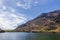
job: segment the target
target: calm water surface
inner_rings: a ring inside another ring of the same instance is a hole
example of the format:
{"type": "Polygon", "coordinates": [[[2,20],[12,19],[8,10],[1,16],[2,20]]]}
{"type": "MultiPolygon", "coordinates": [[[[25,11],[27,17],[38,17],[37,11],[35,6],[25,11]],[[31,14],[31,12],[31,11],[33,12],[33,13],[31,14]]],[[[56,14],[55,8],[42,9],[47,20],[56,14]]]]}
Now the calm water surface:
{"type": "Polygon", "coordinates": [[[18,32],[7,32],[5,33],[0,33],[0,40],[60,40],[60,33],[52,34],[54,33],[30,33],[18,32]]]}

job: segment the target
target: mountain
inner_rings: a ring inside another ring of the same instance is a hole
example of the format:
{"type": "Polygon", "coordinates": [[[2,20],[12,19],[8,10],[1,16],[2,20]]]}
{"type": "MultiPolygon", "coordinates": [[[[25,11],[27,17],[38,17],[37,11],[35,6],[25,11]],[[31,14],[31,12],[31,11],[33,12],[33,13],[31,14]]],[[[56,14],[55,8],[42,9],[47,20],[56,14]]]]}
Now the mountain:
{"type": "Polygon", "coordinates": [[[34,32],[60,32],[60,10],[58,10],[51,12],[47,13],[43,13],[34,19],[27,22],[27,23],[20,25],[16,28],[16,31],[21,31],[34,32]]]}

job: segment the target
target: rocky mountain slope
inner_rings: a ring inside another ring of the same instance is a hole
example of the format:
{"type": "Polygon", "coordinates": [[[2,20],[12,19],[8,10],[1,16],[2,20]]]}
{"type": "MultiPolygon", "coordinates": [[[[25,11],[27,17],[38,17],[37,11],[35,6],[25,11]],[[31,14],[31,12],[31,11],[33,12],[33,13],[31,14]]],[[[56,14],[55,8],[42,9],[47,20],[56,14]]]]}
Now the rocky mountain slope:
{"type": "Polygon", "coordinates": [[[60,32],[60,10],[58,10],[51,12],[47,13],[43,13],[34,19],[29,21],[26,23],[19,26],[18,27],[17,29],[16,27],[16,31],[21,31],[34,32],[60,32]]]}

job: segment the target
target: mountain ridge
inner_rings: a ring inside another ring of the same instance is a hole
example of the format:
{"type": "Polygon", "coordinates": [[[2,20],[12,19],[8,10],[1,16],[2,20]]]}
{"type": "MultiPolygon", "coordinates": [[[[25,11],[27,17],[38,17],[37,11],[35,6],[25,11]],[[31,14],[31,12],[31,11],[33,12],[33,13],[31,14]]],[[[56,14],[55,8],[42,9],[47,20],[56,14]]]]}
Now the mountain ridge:
{"type": "Polygon", "coordinates": [[[16,31],[22,31],[35,32],[60,32],[60,10],[56,10],[56,11],[45,13],[43,13],[34,19],[29,21],[26,23],[19,26],[18,27],[17,29],[16,27],[16,31]]]}

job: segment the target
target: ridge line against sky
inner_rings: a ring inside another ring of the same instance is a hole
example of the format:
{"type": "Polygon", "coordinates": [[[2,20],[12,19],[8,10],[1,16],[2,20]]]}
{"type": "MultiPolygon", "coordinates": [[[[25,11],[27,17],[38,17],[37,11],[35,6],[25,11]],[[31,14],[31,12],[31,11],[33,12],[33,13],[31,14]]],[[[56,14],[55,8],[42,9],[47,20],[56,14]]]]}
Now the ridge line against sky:
{"type": "Polygon", "coordinates": [[[34,18],[42,13],[51,11],[55,10],[59,10],[60,8],[60,0],[0,0],[0,28],[3,29],[15,29],[17,26],[22,24],[28,21],[29,20],[34,19],[34,18]]]}

